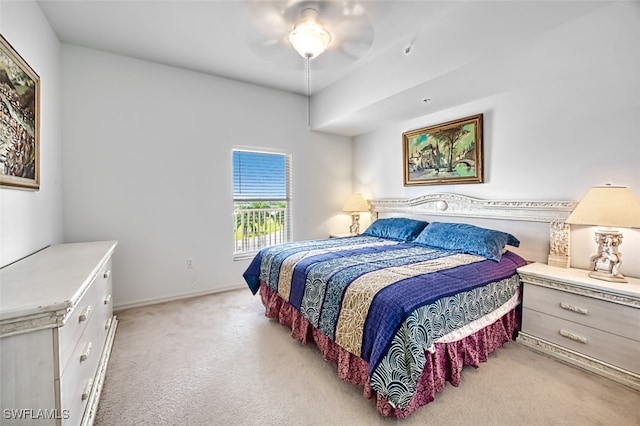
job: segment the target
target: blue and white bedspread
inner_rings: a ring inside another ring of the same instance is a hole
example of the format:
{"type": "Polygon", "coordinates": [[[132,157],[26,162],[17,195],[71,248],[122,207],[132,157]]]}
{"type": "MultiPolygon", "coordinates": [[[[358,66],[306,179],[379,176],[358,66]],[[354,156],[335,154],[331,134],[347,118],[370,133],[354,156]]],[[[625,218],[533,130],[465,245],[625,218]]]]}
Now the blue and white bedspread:
{"type": "Polygon", "coordinates": [[[498,263],[478,256],[365,236],[288,243],[265,248],[257,254],[243,276],[255,295],[262,281],[298,310],[317,328],[343,348],[368,362],[371,386],[394,405],[403,408],[409,403],[425,364],[425,351],[432,350],[436,341],[483,322],[488,314],[512,309],[518,302],[519,280],[515,270],[527,263],[514,253],[506,252],[498,263]]]}

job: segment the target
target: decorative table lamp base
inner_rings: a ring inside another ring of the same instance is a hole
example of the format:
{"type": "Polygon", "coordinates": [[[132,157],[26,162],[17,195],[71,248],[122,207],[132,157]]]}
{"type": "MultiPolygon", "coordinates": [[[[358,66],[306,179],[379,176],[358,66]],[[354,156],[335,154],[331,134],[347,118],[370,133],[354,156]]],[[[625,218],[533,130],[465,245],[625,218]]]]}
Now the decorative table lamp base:
{"type": "Polygon", "coordinates": [[[352,223],[350,227],[350,233],[354,235],[358,235],[359,233],[359,221],[360,215],[358,214],[352,214],[352,223]]]}
{"type": "Polygon", "coordinates": [[[622,243],[622,233],[615,230],[597,230],[595,233],[595,240],[598,245],[598,253],[590,258],[592,272],[588,275],[593,278],[613,282],[628,282],[626,278],[618,272],[621,264],[621,254],[618,250],[618,246],[622,243]]]}

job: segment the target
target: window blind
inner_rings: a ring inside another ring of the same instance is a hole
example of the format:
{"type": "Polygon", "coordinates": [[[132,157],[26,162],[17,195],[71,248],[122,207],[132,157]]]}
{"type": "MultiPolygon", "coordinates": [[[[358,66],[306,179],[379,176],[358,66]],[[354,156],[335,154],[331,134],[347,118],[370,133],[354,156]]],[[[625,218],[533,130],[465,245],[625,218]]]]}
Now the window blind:
{"type": "Polygon", "coordinates": [[[288,176],[289,172],[288,155],[259,152],[233,150],[233,195],[235,200],[283,200],[288,198],[288,176]]]}

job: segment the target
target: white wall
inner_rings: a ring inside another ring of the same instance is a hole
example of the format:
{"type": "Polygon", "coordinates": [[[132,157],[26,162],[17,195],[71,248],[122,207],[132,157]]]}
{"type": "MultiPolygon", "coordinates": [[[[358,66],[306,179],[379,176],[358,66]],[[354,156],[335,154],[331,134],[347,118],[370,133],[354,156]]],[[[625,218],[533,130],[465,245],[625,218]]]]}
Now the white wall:
{"type": "MultiPolygon", "coordinates": [[[[538,67],[538,77],[512,90],[385,128],[354,139],[354,188],[370,197],[412,197],[435,192],[452,192],[483,198],[553,200],[579,200],[591,186],[609,182],[628,186],[640,197],[640,142],[637,136],[637,126],[640,121],[640,61],[638,42],[640,38],[640,9],[637,3],[622,2],[599,10],[525,43],[495,69],[495,73],[504,73],[505,77],[524,66],[538,67]],[[406,131],[478,113],[484,113],[484,140],[485,184],[403,187],[401,134],[406,131]]],[[[640,278],[640,231],[626,230],[623,244],[620,249],[624,256],[621,272],[640,278]]],[[[591,240],[591,229],[577,228],[572,243],[573,266],[587,268],[588,256],[595,253],[595,245],[591,240]]]]}
{"type": "Polygon", "coordinates": [[[40,191],[0,188],[0,268],[51,244],[62,241],[61,143],[60,108],[60,44],[40,10],[39,6],[33,1],[14,2],[2,0],[0,4],[0,32],[41,78],[40,175],[40,191]]]}
{"type": "Polygon", "coordinates": [[[351,189],[351,143],[349,138],[308,132],[306,124],[306,98],[270,89],[74,46],[63,45],[64,211],[64,235],[66,241],[114,239],[120,242],[114,257],[114,299],[116,307],[186,294],[221,290],[246,285],[241,276],[250,261],[233,261],[233,220],[231,150],[237,146],[267,148],[292,153],[293,175],[293,231],[295,240],[325,237],[348,223],[348,216],[337,213],[351,189]],[[186,257],[195,259],[195,269],[185,269],[186,257]]]}

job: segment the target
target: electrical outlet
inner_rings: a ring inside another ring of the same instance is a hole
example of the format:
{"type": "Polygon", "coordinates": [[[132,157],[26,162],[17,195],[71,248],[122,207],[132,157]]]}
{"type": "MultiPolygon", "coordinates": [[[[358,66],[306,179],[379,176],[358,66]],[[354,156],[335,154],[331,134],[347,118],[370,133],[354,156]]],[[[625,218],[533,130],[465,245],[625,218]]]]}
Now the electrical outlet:
{"type": "Polygon", "coordinates": [[[191,258],[187,258],[186,261],[186,268],[193,268],[195,267],[195,263],[193,259],[191,258]]]}

